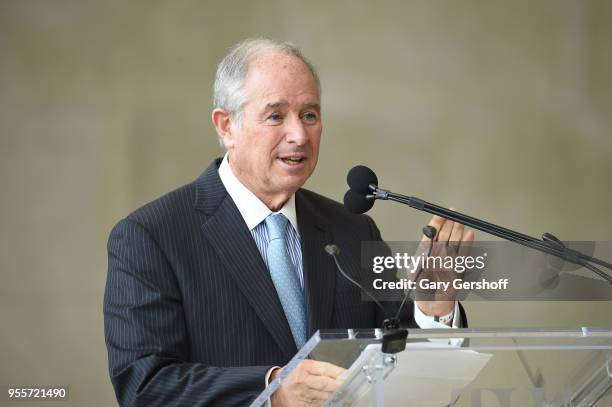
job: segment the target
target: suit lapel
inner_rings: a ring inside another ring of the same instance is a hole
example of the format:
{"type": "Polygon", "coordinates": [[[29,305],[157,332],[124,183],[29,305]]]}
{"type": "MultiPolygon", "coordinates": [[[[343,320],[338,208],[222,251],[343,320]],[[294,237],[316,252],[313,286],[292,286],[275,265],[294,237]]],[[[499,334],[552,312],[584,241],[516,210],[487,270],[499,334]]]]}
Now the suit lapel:
{"type": "Polygon", "coordinates": [[[248,301],[288,359],[292,357],[297,351],[291,332],[271,277],[265,265],[251,234],[246,225],[238,209],[223,186],[217,171],[219,161],[217,159],[197,181],[196,192],[196,209],[203,211],[210,216],[202,226],[203,231],[210,244],[214,247],[228,272],[234,279],[237,286],[248,301]]]}
{"type": "Polygon", "coordinates": [[[325,252],[324,247],[328,244],[334,243],[332,234],[328,231],[325,223],[318,213],[312,202],[306,199],[301,190],[296,193],[296,207],[302,250],[304,270],[305,292],[309,320],[308,333],[309,338],[316,330],[331,328],[331,321],[333,309],[336,271],[333,261],[325,252]]]}

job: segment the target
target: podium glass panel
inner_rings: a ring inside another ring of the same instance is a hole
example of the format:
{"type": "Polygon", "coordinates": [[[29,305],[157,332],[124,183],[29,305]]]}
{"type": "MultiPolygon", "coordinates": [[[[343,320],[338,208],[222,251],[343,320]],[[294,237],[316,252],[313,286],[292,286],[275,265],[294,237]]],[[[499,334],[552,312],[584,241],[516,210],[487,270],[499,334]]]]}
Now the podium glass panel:
{"type": "Polygon", "coordinates": [[[270,396],[301,361],[307,358],[332,363],[347,369],[343,377],[343,386],[327,400],[326,406],[479,406],[523,407],[530,406],[561,406],[566,407],[589,406],[612,407],[612,328],[576,328],[572,329],[410,329],[405,350],[396,354],[386,354],[381,352],[382,330],[330,330],[318,331],[295,356],[281,373],[251,405],[264,406],[270,396]]]}

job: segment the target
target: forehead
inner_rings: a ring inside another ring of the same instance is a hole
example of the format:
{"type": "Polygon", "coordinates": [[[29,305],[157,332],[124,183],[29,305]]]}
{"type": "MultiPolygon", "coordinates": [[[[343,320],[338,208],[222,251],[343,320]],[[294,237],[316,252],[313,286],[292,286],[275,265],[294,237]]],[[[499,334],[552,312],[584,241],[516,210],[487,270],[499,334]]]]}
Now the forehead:
{"type": "Polygon", "coordinates": [[[289,103],[307,103],[318,102],[319,98],[316,80],[307,65],[298,58],[292,55],[276,54],[269,54],[258,57],[250,62],[245,82],[245,90],[250,101],[256,102],[267,103],[276,99],[281,99],[289,103]]]}

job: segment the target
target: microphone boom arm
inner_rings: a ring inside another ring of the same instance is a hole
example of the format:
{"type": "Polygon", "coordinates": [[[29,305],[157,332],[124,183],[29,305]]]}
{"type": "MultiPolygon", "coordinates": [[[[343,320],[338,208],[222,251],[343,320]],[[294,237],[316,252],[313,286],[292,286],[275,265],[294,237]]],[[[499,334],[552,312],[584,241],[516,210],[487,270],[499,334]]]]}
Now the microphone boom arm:
{"type": "Polygon", "coordinates": [[[594,263],[612,270],[612,264],[568,248],[556,238],[548,233],[544,234],[546,241],[502,227],[431,203],[415,197],[411,197],[399,194],[380,188],[376,185],[370,183],[369,187],[371,194],[366,195],[366,199],[376,199],[389,200],[404,204],[416,209],[446,218],[460,223],[464,225],[521,245],[555,256],[567,261],[587,268],[612,284],[612,277],[591,264],[594,263]]]}

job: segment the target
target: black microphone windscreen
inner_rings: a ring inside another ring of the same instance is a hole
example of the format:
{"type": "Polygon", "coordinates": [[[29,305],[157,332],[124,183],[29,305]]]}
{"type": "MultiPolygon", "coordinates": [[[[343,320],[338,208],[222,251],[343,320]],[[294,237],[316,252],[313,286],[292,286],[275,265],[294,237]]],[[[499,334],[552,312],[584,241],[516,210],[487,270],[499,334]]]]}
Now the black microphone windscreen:
{"type": "Polygon", "coordinates": [[[358,193],[351,189],[346,192],[344,196],[344,205],[347,210],[352,213],[357,214],[361,214],[366,212],[372,208],[374,204],[374,199],[367,199],[365,195],[358,193]]]}
{"type": "Polygon", "coordinates": [[[369,188],[370,184],[378,185],[378,180],[376,175],[371,169],[363,165],[359,165],[354,167],[348,172],[347,177],[347,183],[350,188],[355,191],[364,194],[364,195],[371,192],[369,188]]]}

